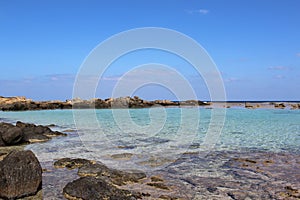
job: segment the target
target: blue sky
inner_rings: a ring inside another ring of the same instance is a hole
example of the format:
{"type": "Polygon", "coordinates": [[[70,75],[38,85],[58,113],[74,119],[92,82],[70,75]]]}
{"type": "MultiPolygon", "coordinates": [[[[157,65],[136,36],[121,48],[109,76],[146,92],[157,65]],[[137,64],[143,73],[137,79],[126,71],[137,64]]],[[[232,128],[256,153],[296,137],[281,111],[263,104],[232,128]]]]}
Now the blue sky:
{"type": "MultiPolygon", "coordinates": [[[[300,100],[300,28],[300,0],[294,0],[183,0],[130,0],[66,1],[0,0],[0,96],[25,96],[36,100],[57,99],[63,100],[72,98],[73,83],[80,66],[91,50],[101,42],[113,35],[133,28],[150,27],[160,27],[173,29],[189,36],[194,39],[205,48],[216,64],[220,71],[224,80],[228,100],[300,100]]],[[[122,57],[109,68],[102,80],[96,95],[101,98],[107,98],[118,78],[136,65],[152,62],[167,64],[173,67],[184,75],[191,83],[200,99],[210,100],[203,81],[195,73],[190,65],[182,60],[164,52],[147,50],[122,57]]],[[[150,85],[135,93],[146,99],[158,99],[167,98],[174,99],[174,95],[166,89],[150,85]]]]}

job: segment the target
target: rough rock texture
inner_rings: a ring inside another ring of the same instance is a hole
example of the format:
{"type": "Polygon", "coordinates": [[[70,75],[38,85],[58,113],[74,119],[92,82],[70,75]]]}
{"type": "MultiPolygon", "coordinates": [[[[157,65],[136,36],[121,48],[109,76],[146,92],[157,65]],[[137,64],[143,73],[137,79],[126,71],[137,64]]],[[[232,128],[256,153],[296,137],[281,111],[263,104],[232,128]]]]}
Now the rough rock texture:
{"type": "Polygon", "coordinates": [[[30,151],[13,151],[6,156],[0,163],[0,197],[6,199],[14,199],[31,195],[35,194],[41,189],[42,177],[42,169],[37,159],[34,154],[30,151]]]}
{"type": "Polygon", "coordinates": [[[292,109],[300,109],[300,104],[291,104],[292,109]]]}
{"type": "Polygon", "coordinates": [[[122,171],[114,169],[108,168],[107,166],[100,162],[91,161],[84,159],[78,159],[64,158],[55,162],[54,165],[56,168],[60,168],[65,167],[70,169],[79,168],[78,171],[78,175],[82,177],[88,176],[99,177],[105,177],[111,182],[117,185],[123,185],[127,183],[128,182],[137,182],[142,179],[146,178],[146,174],[143,172],[138,170],[122,171]]]}
{"type": "Polygon", "coordinates": [[[67,158],[63,158],[58,160],[54,163],[54,167],[57,168],[64,168],[73,169],[81,167],[85,165],[92,164],[96,163],[93,161],[88,160],[79,158],[75,159],[67,158]]]}
{"type": "Polygon", "coordinates": [[[16,126],[15,126],[11,124],[2,122],[1,124],[0,122],[0,146],[8,146],[21,144],[25,143],[42,142],[47,141],[51,139],[51,137],[57,136],[66,135],[66,134],[55,131],[53,131],[49,128],[46,126],[40,126],[42,125],[37,126],[33,124],[18,122],[17,121],[16,126]]]}
{"type": "Polygon", "coordinates": [[[7,144],[12,145],[18,144],[22,139],[23,135],[23,131],[18,127],[12,127],[8,129],[4,132],[3,132],[2,136],[2,140],[7,144]]]}
{"type": "Polygon", "coordinates": [[[284,103],[276,103],[275,105],[274,103],[274,108],[284,109],[286,107],[284,103]]]}
{"type": "Polygon", "coordinates": [[[30,100],[32,99],[27,99],[24,97],[0,97],[0,109],[4,111],[17,111],[34,110],[53,109],[68,109],[72,108],[72,105],[70,103],[58,101],[51,101],[37,102],[30,100]]]}
{"type": "MultiPolygon", "coordinates": [[[[112,181],[119,179],[111,179],[114,175],[114,170],[101,163],[93,163],[86,161],[79,161],[76,159],[63,159],[58,166],[65,166],[71,169],[80,163],[86,163],[79,167],[78,174],[87,178],[89,183],[91,183],[90,189],[98,193],[97,184],[93,184],[99,179],[105,181],[106,185],[129,191],[134,194],[141,193],[142,199],[166,199],[170,200],[215,199],[223,199],[227,200],[237,199],[292,200],[300,199],[300,156],[299,152],[295,152],[291,153],[285,152],[280,153],[260,151],[249,149],[234,151],[213,151],[206,153],[199,152],[192,148],[171,164],[154,172],[148,172],[148,177],[138,180],[138,182],[128,181],[120,181],[115,183],[112,181]],[[89,181],[94,178],[96,181],[89,181]]],[[[60,193],[67,184],[78,178],[76,175],[76,170],[70,170],[58,169],[60,173],[53,182],[49,183],[49,192],[48,197],[53,197],[51,195],[53,190],[57,190],[56,193],[60,193]],[[67,179],[59,189],[57,185],[58,180],[67,179]],[[67,173],[73,173],[72,179],[68,179],[71,175],[67,173]]],[[[82,190],[78,184],[73,189],[65,190],[65,195],[68,199],[84,199],[84,195],[89,195],[89,191],[82,190]],[[73,190],[81,190],[81,194],[76,193],[76,198],[73,190]]],[[[96,195],[91,198],[97,198],[96,195]]]]}
{"type": "Polygon", "coordinates": [[[127,190],[119,189],[106,181],[100,178],[92,177],[82,177],[72,182],[67,184],[63,191],[67,199],[71,199],[78,198],[86,200],[92,199],[105,200],[103,199],[118,200],[133,200],[139,198],[139,195],[133,193],[127,190]]]}
{"type": "Polygon", "coordinates": [[[6,146],[4,142],[0,136],[0,147],[2,147],[6,146]]]}
{"type": "Polygon", "coordinates": [[[167,179],[174,179],[173,186],[182,181],[186,183],[179,190],[191,195],[187,199],[239,199],[290,200],[300,199],[300,154],[264,152],[260,151],[248,150],[246,151],[232,152],[228,151],[212,152],[203,156],[199,156],[199,153],[193,154],[185,154],[175,162],[163,170],[166,172],[167,179]]]}
{"type": "Polygon", "coordinates": [[[143,172],[138,170],[124,171],[113,169],[108,168],[108,167],[101,163],[95,163],[97,164],[93,164],[85,165],[79,168],[78,173],[79,176],[88,176],[103,177],[107,177],[113,184],[121,186],[129,182],[137,182],[142,179],[146,178],[146,174],[143,172]]]}
{"type": "Polygon", "coordinates": [[[260,107],[260,105],[256,103],[253,103],[245,102],[245,108],[251,109],[255,109],[260,107]]]}

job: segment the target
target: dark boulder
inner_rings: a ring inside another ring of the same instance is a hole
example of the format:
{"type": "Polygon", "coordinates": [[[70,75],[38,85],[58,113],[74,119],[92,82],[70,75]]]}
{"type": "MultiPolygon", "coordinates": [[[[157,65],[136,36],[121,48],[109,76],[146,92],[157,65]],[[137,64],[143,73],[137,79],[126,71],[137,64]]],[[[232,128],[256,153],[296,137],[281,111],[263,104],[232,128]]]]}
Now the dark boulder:
{"type": "Polygon", "coordinates": [[[41,188],[42,182],[42,169],[38,160],[35,156],[31,151],[13,151],[6,156],[0,163],[0,197],[6,199],[14,199],[28,196],[36,194],[41,188]]]}
{"type": "Polygon", "coordinates": [[[16,126],[22,129],[24,135],[23,136],[22,142],[26,143],[41,142],[47,141],[51,139],[51,137],[60,136],[65,136],[66,134],[55,131],[52,131],[49,127],[40,125],[36,126],[35,124],[25,123],[18,121],[16,124],[16,126]]]}
{"type": "Polygon", "coordinates": [[[19,128],[14,126],[14,125],[7,123],[2,122],[1,124],[0,122],[0,139],[0,147],[2,143],[2,146],[11,145],[19,144],[22,139],[23,135],[23,131],[19,128]]]}
{"type": "Polygon", "coordinates": [[[14,127],[15,126],[9,123],[1,122],[0,125],[0,135],[1,135],[5,132],[10,128],[14,127]]]}
{"type": "Polygon", "coordinates": [[[64,187],[63,192],[66,198],[69,199],[79,199],[88,200],[92,199],[97,200],[102,200],[106,199],[115,200],[134,200],[140,198],[140,195],[136,194],[133,193],[127,190],[120,189],[100,178],[92,177],[82,177],[70,183],[69,183],[64,187]]]}
{"type": "Polygon", "coordinates": [[[23,131],[18,127],[12,127],[10,128],[9,128],[1,134],[2,138],[2,140],[3,140],[5,144],[10,145],[14,145],[19,144],[23,137],[23,131]]]}
{"type": "MultiPolygon", "coordinates": [[[[36,125],[28,123],[24,123],[19,121],[16,123],[16,127],[18,127],[21,129],[22,129],[24,135],[23,136],[22,142],[25,143],[39,142],[48,141],[50,138],[47,136],[42,133],[44,133],[43,129],[37,127],[36,125]]],[[[48,127],[44,127],[47,128],[51,131],[48,127]]],[[[48,130],[47,131],[48,133],[48,130]]]]}

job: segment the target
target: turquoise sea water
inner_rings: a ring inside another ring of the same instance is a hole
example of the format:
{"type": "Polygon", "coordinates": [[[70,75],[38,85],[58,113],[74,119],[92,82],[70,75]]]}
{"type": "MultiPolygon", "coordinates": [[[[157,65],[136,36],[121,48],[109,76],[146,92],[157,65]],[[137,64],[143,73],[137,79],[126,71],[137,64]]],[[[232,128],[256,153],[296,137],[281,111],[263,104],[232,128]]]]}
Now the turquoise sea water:
{"type": "Polygon", "coordinates": [[[300,142],[300,110],[294,110],[258,109],[254,110],[230,108],[225,110],[221,109],[225,120],[222,131],[218,133],[213,127],[222,125],[222,120],[212,121],[212,115],[213,109],[193,108],[157,108],[153,109],[134,109],[112,110],[108,109],[96,110],[52,110],[17,112],[0,112],[0,120],[14,123],[19,120],[25,122],[46,125],[55,124],[54,130],[65,131],[69,136],[56,138],[48,142],[28,145],[26,148],[34,151],[41,162],[48,161],[64,157],[79,157],[100,160],[104,163],[122,168],[147,168],[151,165],[140,164],[152,159],[157,161],[155,167],[170,163],[186,152],[231,150],[236,151],[248,149],[257,150],[299,152],[300,142]],[[125,160],[113,159],[113,155],[124,154],[130,155],[130,159],[125,160]],[[204,141],[209,140],[211,145],[209,149],[205,148],[204,141]],[[210,138],[205,138],[208,136],[207,131],[211,125],[211,131],[210,138]]]}

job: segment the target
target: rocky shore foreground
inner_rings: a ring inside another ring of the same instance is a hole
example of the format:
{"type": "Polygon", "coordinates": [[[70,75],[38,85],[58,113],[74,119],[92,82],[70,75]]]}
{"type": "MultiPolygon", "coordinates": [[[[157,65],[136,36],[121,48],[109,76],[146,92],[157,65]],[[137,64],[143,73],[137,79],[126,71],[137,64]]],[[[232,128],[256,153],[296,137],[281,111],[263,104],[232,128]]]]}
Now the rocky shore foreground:
{"type": "Polygon", "coordinates": [[[37,142],[45,142],[49,140],[53,137],[62,136],[66,136],[66,134],[57,131],[53,131],[47,126],[37,125],[18,121],[15,125],[13,124],[2,122],[0,124],[0,199],[16,199],[36,195],[42,188],[42,169],[38,160],[32,151],[24,151],[23,149],[24,145],[37,142]]]}
{"type": "Polygon", "coordinates": [[[196,100],[175,101],[167,100],[159,100],[149,101],[141,99],[137,96],[131,97],[125,97],[102,99],[97,98],[88,100],[76,99],[61,101],[56,100],[52,101],[34,101],[25,97],[4,97],[0,96],[0,110],[5,111],[15,111],[38,110],[65,109],[85,109],[94,108],[99,109],[122,108],[147,108],[155,106],[171,107],[190,106],[203,106],[207,108],[220,108],[241,107],[249,109],[265,108],[270,109],[300,109],[300,103],[296,102],[248,102],[244,101],[238,102],[207,102],[196,100]]]}

